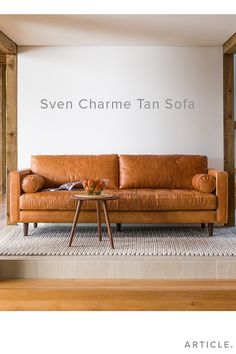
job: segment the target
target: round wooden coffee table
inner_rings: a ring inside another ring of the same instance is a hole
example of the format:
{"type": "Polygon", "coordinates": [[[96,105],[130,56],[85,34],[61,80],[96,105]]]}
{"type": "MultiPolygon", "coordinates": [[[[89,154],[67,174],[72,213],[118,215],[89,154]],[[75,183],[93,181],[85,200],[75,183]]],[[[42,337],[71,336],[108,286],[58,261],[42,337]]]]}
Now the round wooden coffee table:
{"type": "Polygon", "coordinates": [[[97,216],[98,232],[99,241],[103,240],[102,239],[101,226],[101,217],[100,213],[101,205],[102,204],[103,209],[109,238],[112,250],[113,248],[114,250],[114,244],[111,230],[110,225],[109,216],[106,202],[110,200],[115,200],[119,199],[119,196],[114,195],[110,194],[90,195],[89,195],[84,192],[85,193],[80,193],[73,195],[73,198],[77,200],[78,201],[75,214],[71,232],[70,235],[69,248],[72,244],[79,216],[83,201],[95,201],[96,203],[97,216]]]}

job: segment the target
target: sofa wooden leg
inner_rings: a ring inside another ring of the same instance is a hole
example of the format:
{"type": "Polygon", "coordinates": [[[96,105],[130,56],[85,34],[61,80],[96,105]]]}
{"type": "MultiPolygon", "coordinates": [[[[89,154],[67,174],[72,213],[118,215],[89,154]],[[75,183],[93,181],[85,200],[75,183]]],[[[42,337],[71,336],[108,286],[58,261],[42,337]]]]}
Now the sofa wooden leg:
{"type": "Polygon", "coordinates": [[[121,232],[121,223],[117,223],[116,226],[116,230],[117,232],[121,232]]]}
{"type": "Polygon", "coordinates": [[[213,236],[213,223],[208,223],[208,230],[209,236],[213,236]]]}
{"type": "Polygon", "coordinates": [[[205,223],[201,223],[201,228],[205,228],[205,223]]]}
{"type": "Polygon", "coordinates": [[[23,223],[23,230],[24,236],[28,236],[28,233],[29,223],[23,223]]]}
{"type": "Polygon", "coordinates": [[[36,228],[38,227],[38,223],[34,223],[33,225],[35,229],[36,228]]]}

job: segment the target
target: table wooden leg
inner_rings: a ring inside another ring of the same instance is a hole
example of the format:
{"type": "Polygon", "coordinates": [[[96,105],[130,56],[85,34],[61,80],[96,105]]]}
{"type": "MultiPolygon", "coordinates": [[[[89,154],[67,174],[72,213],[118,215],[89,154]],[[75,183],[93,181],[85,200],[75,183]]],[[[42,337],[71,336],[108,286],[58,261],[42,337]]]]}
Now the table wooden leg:
{"type": "Polygon", "coordinates": [[[77,206],[75,214],[73,223],[71,232],[70,236],[69,247],[71,246],[75,232],[78,219],[82,204],[82,200],[79,200],[77,206]]]}
{"type": "Polygon", "coordinates": [[[23,223],[23,230],[24,236],[28,236],[29,223],[23,223]]]}
{"type": "Polygon", "coordinates": [[[112,234],[110,226],[109,215],[108,216],[106,201],[103,200],[102,202],[104,213],[106,223],[109,237],[110,242],[112,250],[113,248],[114,250],[114,246],[112,234]]]}
{"type": "Polygon", "coordinates": [[[100,202],[98,199],[96,202],[97,216],[98,232],[99,241],[102,241],[101,224],[101,220],[100,207],[100,202]]]}

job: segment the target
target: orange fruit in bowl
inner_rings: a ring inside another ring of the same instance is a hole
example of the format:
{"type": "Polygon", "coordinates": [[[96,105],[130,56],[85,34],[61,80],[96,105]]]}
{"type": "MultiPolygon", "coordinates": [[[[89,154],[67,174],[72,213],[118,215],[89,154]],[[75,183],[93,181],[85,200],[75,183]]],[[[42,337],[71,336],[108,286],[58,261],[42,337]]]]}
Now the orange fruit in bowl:
{"type": "Polygon", "coordinates": [[[90,195],[95,194],[99,195],[105,188],[108,183],[108,181],[107,179],[89,178],[84,178],[82,181],[83,186],[85,191],[90,195]]]}
{"type": "Polygon", "coordinates": [[[99,185],[101,189],[104,189],[105,187],[105,182],[102,180],[100,180],[99,185]]]}

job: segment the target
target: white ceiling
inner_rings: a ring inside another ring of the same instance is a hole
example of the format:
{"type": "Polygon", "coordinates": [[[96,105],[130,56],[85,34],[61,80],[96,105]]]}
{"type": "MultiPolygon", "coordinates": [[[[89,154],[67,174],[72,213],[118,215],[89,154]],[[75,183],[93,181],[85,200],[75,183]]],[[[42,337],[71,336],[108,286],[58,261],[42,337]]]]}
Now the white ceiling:
{"type": "Polygon", "coordinates": [[[236,15],[0,15],[0,30],[21,46],[33,45],[52,46],[60,46],[99,45],[139,45],[208,46],[215,46],[222,45],[236,30],[236,15]]]}

